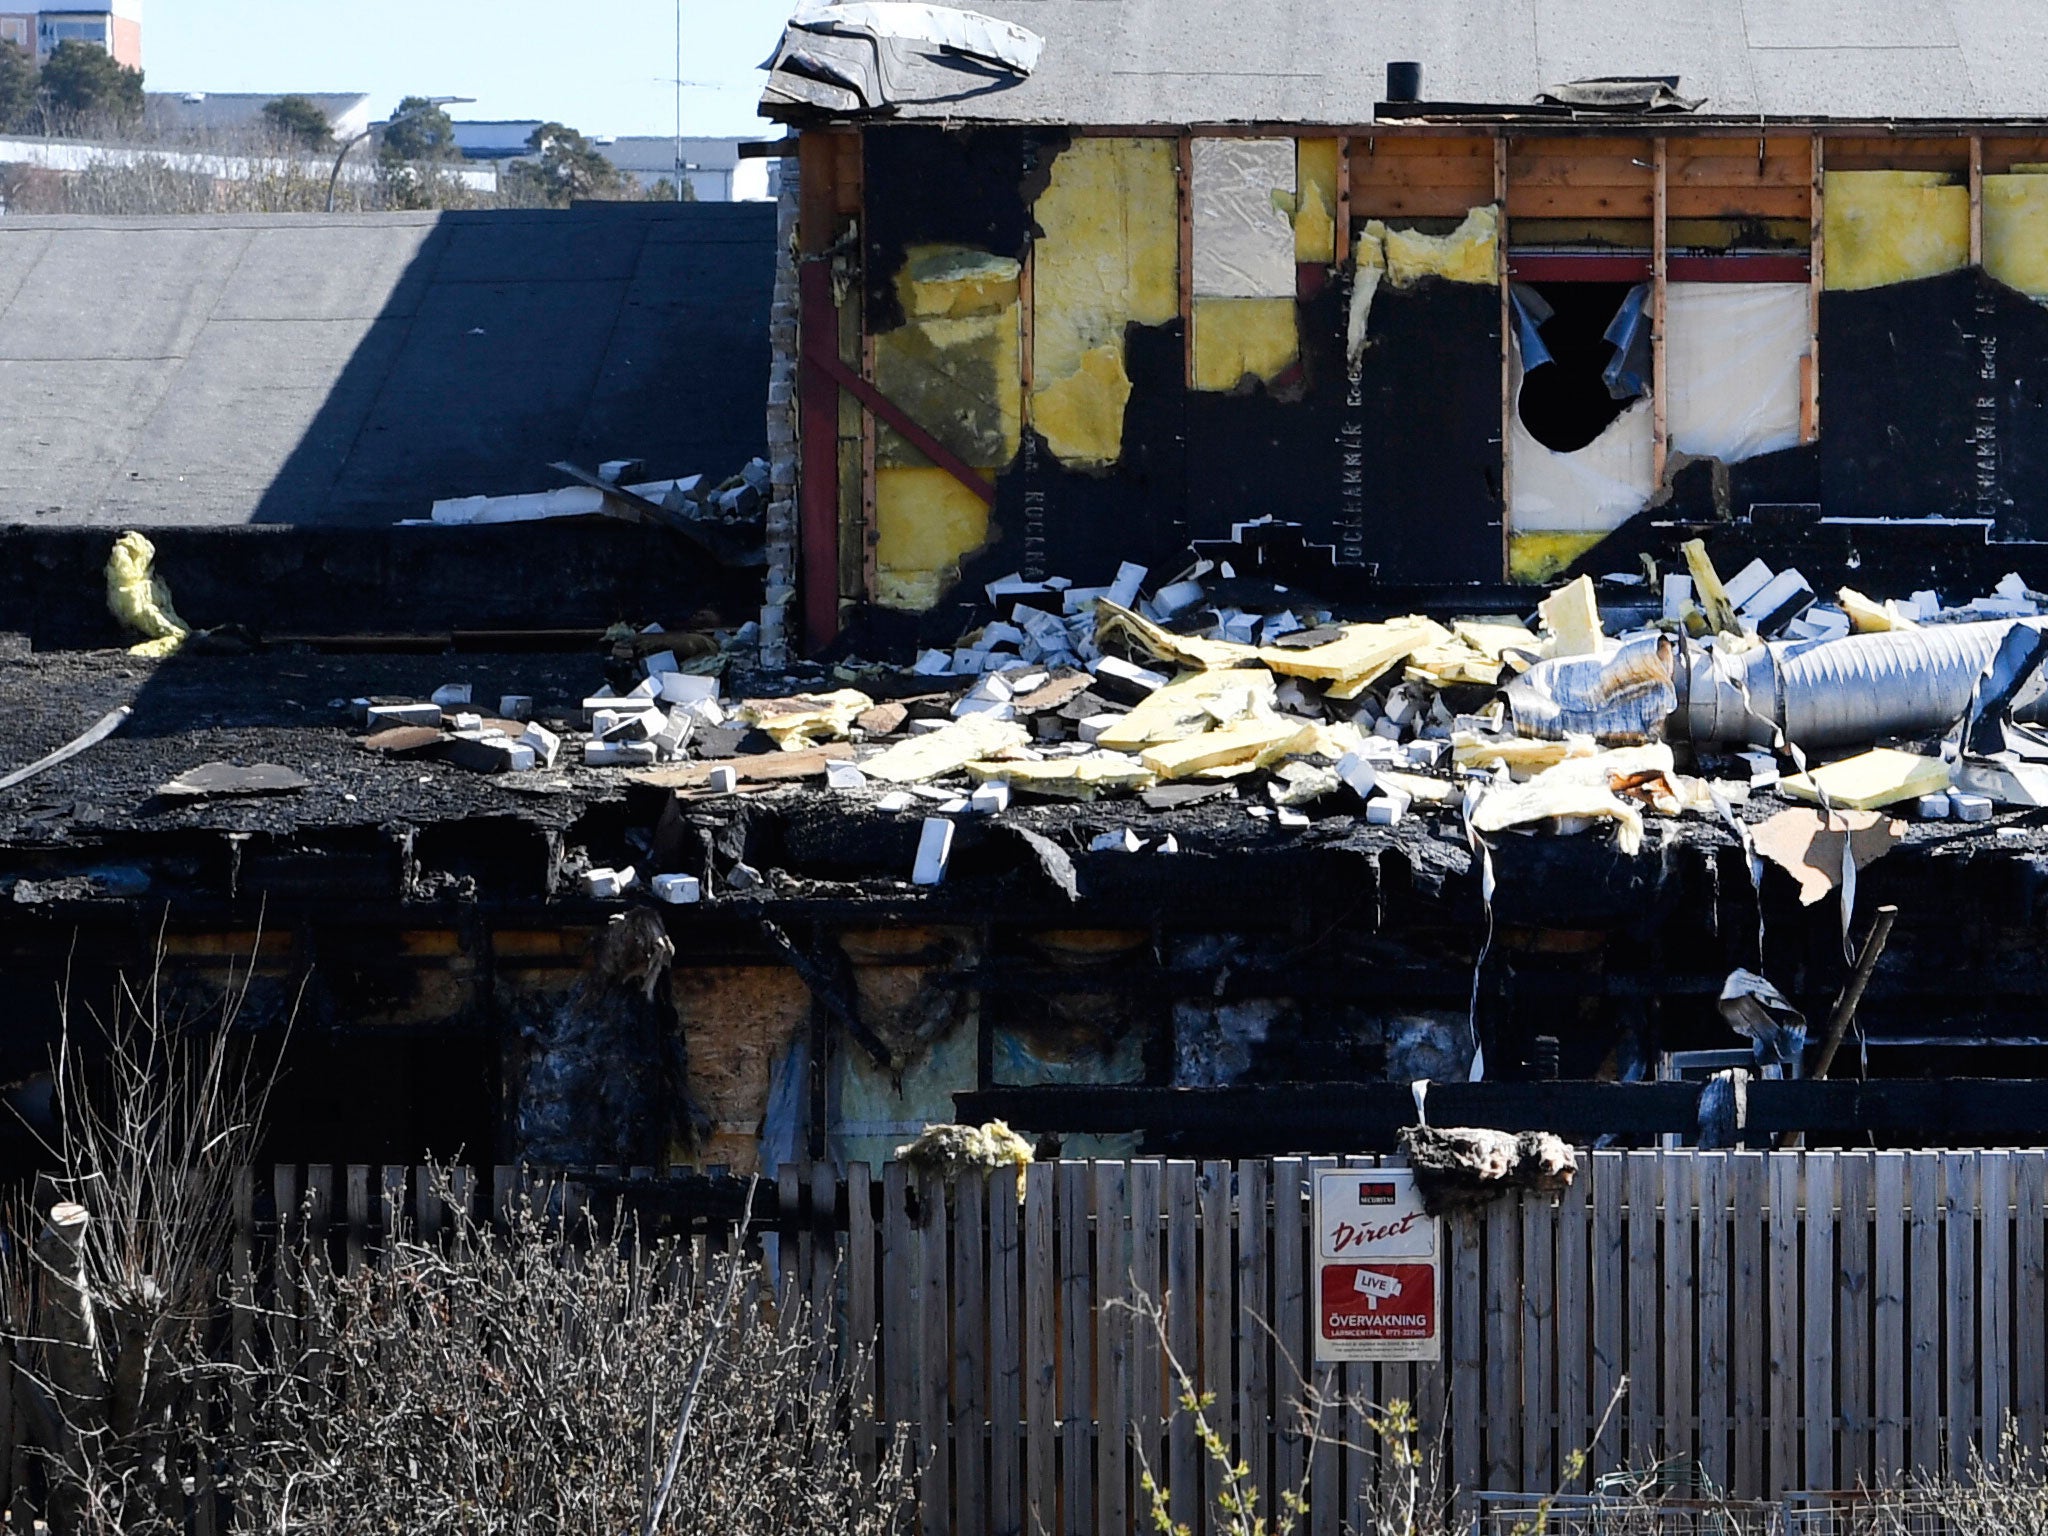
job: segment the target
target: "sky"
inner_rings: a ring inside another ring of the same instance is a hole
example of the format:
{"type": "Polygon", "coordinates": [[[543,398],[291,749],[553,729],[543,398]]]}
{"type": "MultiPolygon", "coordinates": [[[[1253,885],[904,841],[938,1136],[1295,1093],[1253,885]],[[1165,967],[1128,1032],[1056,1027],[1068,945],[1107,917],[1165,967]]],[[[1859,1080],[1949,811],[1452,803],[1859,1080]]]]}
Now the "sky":
{"type": "MultiPolygon", "coordinates": [[[[544,5],[537,0],[143,0],[144,83],[150,91],[273,92],[369,92],[375,114],[382,118],[406,95],[474,97],[476,102],[447,108],[457,119],[553,119],[593,136],[662,135],[674,132],[677,0],[582,0],[544,5]]],[[[693,136],[765,136],[779,132],[754,111],[765,78],[757,69],[773,49],[794,0],[680,0],[684,46],[683,132],[693,136]]]]}

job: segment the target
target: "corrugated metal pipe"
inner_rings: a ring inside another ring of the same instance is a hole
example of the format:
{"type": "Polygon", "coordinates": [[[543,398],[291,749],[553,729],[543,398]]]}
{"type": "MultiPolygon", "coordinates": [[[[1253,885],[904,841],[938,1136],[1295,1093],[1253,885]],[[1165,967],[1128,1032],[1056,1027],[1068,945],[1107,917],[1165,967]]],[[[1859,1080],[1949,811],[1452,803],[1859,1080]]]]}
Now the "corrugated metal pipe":
{"type": "MultiPolygon", "coordinates": [[[[1580,657],[1539,662],[1505,689],[1515,728],[1523,735],[1556,738],[1573,731],[1592,734],[1604,745],[1626,745],[1657,738],[1708,746],[1771,745],[1777,732],[1804,750],[1865,745],[1881,738],[1926,736],[1945,732],[1963,718],[1978,680],[1995,656],[2012,620],[1927,627],[1825,641],[1773,642],[1741,652],[1686,644],[1677,653],[1668,637],[1642,637],[1604,658],[1580,657]]],[[[2018,713],[2023,720],[2048,719],[2048,695],[2018,713]]]]}
{"type": "Polygon", "coordinates": [[[1675,675],[1679,704],[1668,725],[1666,738],[1704,744],[1771,744],[1775,727],[1803,750],[1853,746],[1883,738],[1932,735],[1950,729],[1967,710],[1975,684],[1996,653],[2011,623],[1997,621],[1929,627],[1811,642],[1772,642],[1741,654],[1688,647],[1675,675]]]}

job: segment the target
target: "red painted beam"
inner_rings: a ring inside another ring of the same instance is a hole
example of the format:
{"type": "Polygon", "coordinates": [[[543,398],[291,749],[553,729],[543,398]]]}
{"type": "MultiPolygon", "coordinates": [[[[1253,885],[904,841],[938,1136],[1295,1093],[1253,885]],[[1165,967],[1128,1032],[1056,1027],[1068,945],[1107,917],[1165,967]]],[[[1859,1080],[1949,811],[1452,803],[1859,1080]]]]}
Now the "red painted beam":
{"type": "Polygon", "coordinates": [[[994,505],[995,487],[988,479],[953,452],[878,389],[833,354],[824,352],[814,356],[807,351],[806,361],[857,400],[880,420],[988,505],[994,505]]]}
{"type": "MultiPolygon", "coordinates": [[[[1547,252],[1519,254],[1510,252],[1510,277],[1523,282],[1596,282],[1637,283],[1649,281],[1652,274],[1650,257],[1625,253],[1587,252],[1547,252]]],[[[1668,281],[1697,282],[1806,283],[1810,275],[1809,257],[1803,252],[1762,252],[1713,255],[1675,255],[1668,258],[1668,281]]]]}

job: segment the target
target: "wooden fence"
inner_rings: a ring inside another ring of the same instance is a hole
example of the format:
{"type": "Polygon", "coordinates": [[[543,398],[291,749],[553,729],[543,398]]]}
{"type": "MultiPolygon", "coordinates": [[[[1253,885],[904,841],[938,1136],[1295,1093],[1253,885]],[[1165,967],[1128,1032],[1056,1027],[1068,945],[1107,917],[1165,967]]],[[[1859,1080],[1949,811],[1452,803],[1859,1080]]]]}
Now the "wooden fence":
{"type": "MultiPolygon", "coordinates": [[[[1389,1467],[1364,1405],[1411,1401],[1447,1482],[1463,1489],[1551,1491],[1573,1450],[1589,1451],[1587,1474],[1666,1463],[1672,1484],[1702,1480],[1739,1498],[1859,1486],[1914,1468],[1963,1471],[1971,1445],[1994,1446],[2009,1416],[2029,1444],[2041,1447],[2048,1400],[2048,1152],[1717,1152],[1582,1153],[1580,1177],[1562,1197],[1515,1196],[1445,1225],[1442,1362],[1316,1367],[1309,1361],[1313,1272],[1307,1174],[1340,1160],[1061,1162],[946,1183],[891,1164],[879,1171],[785,1168],[757,1203],[760,1250],[778,1282],[818,1300],[848,1341],[873,1341],[861,1364],[875,1411],[859,1428],[869,1455],[883,1455],[900,1431],[924,1461],[921,1518],[927,1536],[1124,1536],[1151,1525],[1141,1474],[1149,1468],[1176,1518],[1203,1533],[1220,1485],[1186,1412],[1174,1412],[1168,1354],[1214,1402],[1209,1418],[1249,1467],[1266,1510],[1290,1487],[1306,1494],[1305,1536],[1330,1536],[1389,1467]],[[1124,1302],[1135,1294],[1156,1303],[1158,1327],[1124,1302]]],[[[392,1212],[442,1216],[418,1170],[347,1168],[301,1170],[279,1168],[260,1201],[246,1194],[237,1272],[261,1277],[268,1210],[312,1209],[354,1261],[372,1253],[392,1212]]],[[[669,1208],[703,1225],[737,1209],[732,1182],[605,1170],[593,1188],[696,1193],[669,1208]]],[[[479,1203],[510,1198],[513,1171],[459,1183],[479,1203]]]]}

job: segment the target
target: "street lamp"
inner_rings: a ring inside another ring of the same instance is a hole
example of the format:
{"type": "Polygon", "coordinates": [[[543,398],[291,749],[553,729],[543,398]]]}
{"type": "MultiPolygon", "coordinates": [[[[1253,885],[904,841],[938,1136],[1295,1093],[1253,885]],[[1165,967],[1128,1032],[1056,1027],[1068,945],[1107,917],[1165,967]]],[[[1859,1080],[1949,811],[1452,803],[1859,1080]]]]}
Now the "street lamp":
{"type": "MultiPolygon", "coordinates": [[[[325,212],[334,212],[335,195],[339,176],[347,156],[357,144],[378,132],[377,126],[372,126],[349,138],[343,145],[336,158],[327,192],[325,212]]],[[[424,98],[407,111],[397,114],[382,127],[387,130],[399,123],[452,104],[472,104],[475,98],[448,97],[424,98]]]]}

